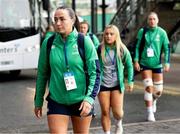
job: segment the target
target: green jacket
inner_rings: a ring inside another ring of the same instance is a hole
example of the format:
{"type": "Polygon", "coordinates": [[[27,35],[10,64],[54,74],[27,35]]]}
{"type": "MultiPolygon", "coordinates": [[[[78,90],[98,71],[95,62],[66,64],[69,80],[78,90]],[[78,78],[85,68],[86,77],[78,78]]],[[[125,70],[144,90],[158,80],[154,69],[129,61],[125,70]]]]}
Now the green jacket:
{"type": "MultiPolygon", "coordinates": [[[[124,79],[125,76],[124,71],[127,71],[128,83],[128,85],[133,85],[134,81],[134,72],[132,59],[128,49],[127,50],[126,46],[122,52],[123,54],[121,58],[121,60],[116,54],[116,60],[118,71],[118,77],[120,85],[120,91],[123,92],[124,92],[125,88],[124,79]]],[[[100,63],[101,73],[101,81],[102,79],[104,70],[103,72],[103,69],[104,64],[101,57],[101,56],[99,56],[100,63]]],[[[108,45],[105,45],[106,49],[109,49],[108,45]]],[[[105,52],[105,56],[107,54],[106,50],[105,52]]],[[[101,55],[100,53],[99,55],[101,55]]]]}
{"type": "Polygon", "coordinates": [[[44,38],[48,38],[52,36],[55,32],[51,31],[50,31],[46,32],[46,33],[44,38]]]}
{"type": "Polygon", "coordinates": [[[158,27],[152,28],[148,28],[148,29],[145,35],[145,41],[144,48],[142,52],[140,52],[141,54],[141,59],[139,56],[139,51],[140,43],[142,36],[143,32],[143,28],[140,29],[138,33],[137,38],[138,40],[136,45],[134,61],[137,61],[142,65],[152,68],[160,68],[162,67],[161,58],[162,53],[164,53],[164,62],[166,66],[169,66],[170,64],[170,52],[169,41],[166,33],[162,28],[157,26],[158,27]],[[148,57],[147,54],[147,50],[150,46],[152,48],[154,52],[154,56],[152,57],[148,57]],[[140,62],[139,60],[140,58],[140,62]]]}
{"type": "Polygon", "coordinates": [[[44,99],[44,97],[47,81],[49,80],[48,85],[50,98],[57,102],[58,103],[68,105],[79,102],[85,100],[89,102],[91,104],[93,104],[95,98],[99,90],[100,78],[100,73],[99,62],[97,54],[92,42],[89,38],[85,37],[84,40],[85,54],[86,62],[89,78],[89,84],[87,89],[86,86],[86,78],[83,66],[84,66],[84,62],[79,54],[77,43],[77,38],[78,34],[75,28],[74,31],[70,33],[66,39],[65,43],[60,34],[56,33],[56,35],[52,45],[49,57],[49,63],[48,65],[47,53],[47,40],[48,38],[45,39],[41,47],[38,66],[38,72],[36,85],[35,106],[36,107],[42,107],[44,99]],[[66,49],[67,59],[69,66],[69,70],[74,73],[75,80],[76,82],[77,88],[73,90],[67,91],[65,86],[64,79],[64,73],[67,72],[67,68],[65,60],[65,53],[64,46],[67,46],[65,47],[66,49]],[[50,64],[51,71],[50,78],[49,78],[48,71],[48,66],[50,64]]]}
{"type": "Polygon", "coordinates": [[[92,35],[92,39],[91,39],[96,49],[97,49],[100,44],[99,40],[98,39],[95,34],[89,33],[85,34],[91,38],[92,35]]]}

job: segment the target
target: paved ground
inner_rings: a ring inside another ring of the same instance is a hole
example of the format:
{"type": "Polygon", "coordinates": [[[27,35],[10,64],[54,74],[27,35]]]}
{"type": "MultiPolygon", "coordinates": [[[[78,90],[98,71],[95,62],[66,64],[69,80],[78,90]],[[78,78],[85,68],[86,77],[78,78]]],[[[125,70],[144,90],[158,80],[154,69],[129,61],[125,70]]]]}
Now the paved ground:
{"type": "MultiPolygon", "coordinates": [[[[165,74],[164,85],[164,93],[162,96],[156,117],[157,121],[152,123],[152,122],[145,122],[144,112],[143,94],[143,88],[142,84],[140,80],[140,75],[136,76],[135,86],[134,91],[132,94],[127,93],[125,97],[125,116],[123,120],[124,134],[164,134],[168,133],[175,134],[180,134],[180,108],[179,104],[180,100],[180,58],[177,56],[172,57],[171,72],[165,74]],[[137,107],[136,109],[133,107],[137,107]]],[[[0,91],[0,95],[1,95],[0,99],[1,103],[0,108],[0,126],[2,126],[0,129],[0,134],[7,133],[29,133],[27,134],[34,133],[47,133],[48,131],[46,119],[45,115],[42,120],[35,120],[32,111],[32,106],[28,107],[28,105],[26,109],[23,108],[28,104],[32,105],[32,103],[34,92],[34,88],[28,88],[35,84],[34,83],[34,80],[30,79],[26,75],[21,77],[20,76],[20,80],[16,81],[13,80],[12,82],[6,81],[1,83],[0,88],[6,88],[0,91]],[[11,98],[4,98],[2,97],[7,96],[11,95],[11,98]],[[8,122],[10,126],[5,126],[6,122],[8,122]],[[17,88],[18,81],[21,83],[17,88]],[[22,88],[19,93],[17,90],[22,88]],[[28,103],[19,103],[23,101],[28,103]],[[28,89],[25,90],[24,85],[28,89]],[[33,115],[29,115],[30,112],[33,115]],[[19,102],[17,105],[16,101],[19,102]],[[12,89],[13,87],[17,89],[12,89]],[[21,80],[21,79],[25,79],[26,80],[21,80]]],[[[92,122],[90,130],[90,134],[99,134],[103,133],[100,123],[100,112],[98,112],[96,117],[92,122]]],[[[112,134],[114,131],[114,122],[112,122],[112,134]]],[[[69,130],[69,134],[72,133],[71,128],[69,130]]]]}
{"type": "MultiPolygon", "coordinates": [[[[163,120],[158,120],[155,122],[143,122],[129,123],[125,123],[123,124],[124,128],[124,134],[170,134],[180,134],[180,111],[179,113],[179,118],[163,120]]],[[[173,55],[172,57],[171,72],[166,74],[164,74],[164,92],[165,94],[180,95],[180,59],[179,55],[173,55]]],[[[90,129],[90,133],[93,134],[99,134],[103,133],[102,128],[100,127],[95,127],[90,129]]],[[[136,85],[135,89],[139,89],[138,86],[143,86],[141,85],[142,83],[138,80],[140,80],[140,76],[136,76],[136,85]]],[[[114,131],[115,126],[113,124],[112,129],[112,134],[114,131]]],[[[177,106],[179,109],[180,105],[177,106]]],[[[136,92],[138,92],[137,90],[136,92]]]]}
{"type": "MultiPolygon", "coordinates": [[[[178,119],[165,120],[153,122],[146,122],[132,123],[122,125],[124,126],[124,134],[179,134],[180,132],[180,118],[178,119]]],[[[91,134],[101,134],[101,133],[103,134],[102,128],[98,127],[94,128],[91,128],[90,131],[91,134]]],[[[115,126],[112,126],[112,134],[114,131],[115,126]]]]}

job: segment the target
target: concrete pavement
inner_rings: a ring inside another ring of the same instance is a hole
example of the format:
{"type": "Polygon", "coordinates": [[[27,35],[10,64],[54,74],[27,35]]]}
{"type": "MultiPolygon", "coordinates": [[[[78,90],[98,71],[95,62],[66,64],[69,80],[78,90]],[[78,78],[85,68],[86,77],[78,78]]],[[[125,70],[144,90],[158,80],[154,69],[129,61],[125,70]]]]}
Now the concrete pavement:
{"type": "MultiPolygon", "coordinates": [[[[155,122],[145,122],[127,123],[123,124],[124,132],[124,134],[170,134],[180,134],[180,112],[179,114],[179,118],[163,120],[158,120],[155,122]]],[[[175,95],[179,96],[180,97],[180,56],[175,54],[176,55],[172,55],[171,60],[171,71],[169,72],[170,73],[164,74],[164,82],[165,80],[164,87],[164,94],[175,95]]],[[[143,87],[142,83],[140,80],[140,76],[136,76],[135,86],[135,89],[137,89],[136,93],[137,92],[142,92],[141,88],[143,87]],[[138,90],[139,88],[139,91],[138,90]]],[[[100,127],[94,127],[90,129],[90,133],[93,134],[103,134],[102,128],[100,127]]],[[[114,124],[112,127],[112,131],[111,132],[113,133],[115,129],[115,128],[114,124]]],[[[176,107],[180,107],[179,105],[176,107]]]]}
{"type": "MultiPolygon", "coordinates": [[[[133,123],[123,123],[124,133],[125,134],[170,134],[180,134],[180,115],[179,113],[179,118],[172,119],[158,120],[155,122],[147,122],[145,121],[133,123]]],[[[172,55],[171,60],[171,71],[166,74],[164,74],[164,94],[180,96],[180,76],[179,78],[180,72],[180,56],[178,55],[172,55]]],[[[139,92],[143,92],[143,86],[141,80],[140,75],[139,75],[135,77],[135,86],[134,88],[136,93],[139,92]]],[[[99,127],[91,127],[90,130],[90,134],[103,134],[103,131],[101,126],[97,126],[99,127]]],[[[111,133],[114,133],[115,129],[115,125],[112,125],[111,133]]],[[[71,134],[72,133],[72,129],[68,132],[71,134]]],[[[179,105],[176,107],[180,107],[179,105]]]]}
{"type": "MultiPolygon", "coordinates": [[[[165,73],[164,78],[165,76],[164,89],[164,93],[159,101],[158,108],[156,115],[156,122],[145,122],[145,111],[143,99],[143,86],[139,76],[136,76],[135,81],[135,85],[133,93],[125,93],[125,102],[124,106],[125,115],[123,121],[124,130],[124,134],[163,134],[170,133],[176,134],[180,133],[180,108],[179,104],[180,100],[180,57],[176,55],[172,57],[171,71],[169,73],[165,73]]],[[[0,125],[2,126],[0,129],[0,134],[9,133],[18,133],[22,134],[29,133],[39,133],[43,134],[48,132],[47,122],[45,114],[42,120],[38,120],[34,119],[34,116],[32,112],[32,108],[34,92],[34,88],[31,89],[32,85],[34,85],[34,79],[26,79],[26,75],[19,79],[25,79],[24,81],[19,80],[20,82],[14,81],[6,83],[7,82],[1,83],[1,88],[0,92],[1,98],[1,104],[5,104],[0,106],[1,115],[0,118],[0,125]],[[16,90],[10,90],[11,88],[17,86],[16,90]],[[7,96],[7,95],[11,98],[6,99],[2,97],[7,96]],[[15,99],[10,99],[15,96],[15,99]],[[28,103],[30,106],[26,106],[28,103]],[[22,90],[17,90],[22,88],[22,90]],[[25,103],[20,103],[24,101],[25,103]],[[7,121],[9,122],[7,125],[7,121]],[[29,88],[26,90],[24,89],[29,88]],[[4,118],[2,117],[7,116],[4,118]],[[28,81],[28,83],[25,82],[28,81]]],[[[92,122],[90,130],[90,134],[99,134],[103,133],[100,123],[100,114],[101,114],[97,103],[97,116],[92,122]]],[[[112,134],[113,134],[115,128],[114,124],[114,120],[112,120],[112,134]]],[[[70,127],[68,133],[71,134],[72,132],[72,127],[70,127]]],[[[31,74],[29,77],[32,78],[31,74]]],[[[44,110],[47,108],[45,106],[44,110]]]]}
{"type": "MultiPolygon", "coordinates": [[[[151,122],[146,122],[132,123],[124,124],[123,126],[124,130],[124,134],[179,134],[180,132],[180,118],[178,119],[162,120],[161,121],[151,122]]],[[[103,132],[101,127],[95,127],[90,129],[90,134],[103,134],[103,132]]],[[[114,133],[115,127],[116,126],[112,126],[112,131],[110,132],[114,133]]],[[[72,133],[71,131],[68,133],[72,133]]]]}

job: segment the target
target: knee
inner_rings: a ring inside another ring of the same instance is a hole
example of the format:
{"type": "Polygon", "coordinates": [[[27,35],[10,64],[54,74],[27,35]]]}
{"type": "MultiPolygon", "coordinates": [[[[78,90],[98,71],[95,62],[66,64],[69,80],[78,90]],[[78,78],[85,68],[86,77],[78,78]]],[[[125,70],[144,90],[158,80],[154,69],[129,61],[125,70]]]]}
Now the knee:
{"type": "Polygon", "coordinates": [[[163,87],[163,81],[157,81],[159,82],[154,82],[154,90],[153,94],[154,98],[158,98],[162,95],[163,87]]]}
{"type": "Polygon", "coordinates": [[[153,92],[153,83],[152,78],[145,78],[143,81],[144,86],[146,91],[149,92],[153,92]]]}
{"type": "Polygon", "coordinates": [[[124,114],[124,111],[122,110],[118,111],[117,113],[117,111],[113,111],[113,117],[118,120],[123,118],[124,114]]]}
{"type": "Polygon", "coordinates": [[[144,100],[147,101],[152,101],[153,99],[152,95],[153,89],[153,83],[152,78],[147,78],[143,80],[144,88],[145,86],[144,96],[144,100]]]}
{"type": "Polygon", "coordinates": [[[105,117],[109,117],[110,115],[110,111],[108,110],[102,110],[102,114],[101,115],[105,117]]]}
{"type": "Polygon", "coordinates": [[[152,78],[145,78],[143,81],[144,86],[147,91],[149,92],[151,92],[147,90],[152,90],[153,84],[152,78]]]}

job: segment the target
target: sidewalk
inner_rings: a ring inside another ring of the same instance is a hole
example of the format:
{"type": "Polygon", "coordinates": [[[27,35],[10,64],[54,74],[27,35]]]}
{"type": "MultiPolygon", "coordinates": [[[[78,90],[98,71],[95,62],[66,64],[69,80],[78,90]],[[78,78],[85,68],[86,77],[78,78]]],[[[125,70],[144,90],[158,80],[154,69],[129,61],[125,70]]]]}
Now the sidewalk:
{"type": "MultiPolygon", "coordinates": [[[[134,123],[124,124],[123,126],[124,130],[124,134],[170,134],[168,133],[173,134],[179,134],[180,132],[180,118],[178,119],[165,120],[153,122],[144,122],[134,123]]],[[[90,130],[90,134],[103,134],[102,128],[101,127],[97,127],[95,128],[91,128],[90,130]]],[[[112,134],[114,133],[115,126],[112,126],[112,134]]]]}
{"type": "MultiPolygon", "coordinates": [[[[126,113],[125,114],[123,121],[124,134],[168,134],[166,133],[175,134],[180,134],[180,105],[179,107],[180,97],[180,56],[176,55],[172,56],[170,72],[164,74],[164,78],[165,76],[164,83],[164,92],[160,100],[158,111],[156,115],[157,122],[146,122],[144,110],[145,110],[144,106],[143,97],[144,88],[140,76],[136,76],[135,81],[134,91],[131,93],[126,93],[125,102],[124,108],[126,113]]],[[[35,119],[33,114],[30,112],[32,115],[32,117],[27,115],[23,118],[22,122],[26,121],[22,126],[19,120],[19,114],[13,113],[14,117],[10,116],[6,116],[6,120],[2,120],[0,124],[4,124],[7,119],[11,123],[5,127],[0,128],[0,134],[8,133],[25,134],[43,134],[48,133],[48,127],[45,112],[44,113],[43,119],[39,120],[35,119]],[[11,121],[11,118],[16,119],[11,121]],[[16,125],[10,125],[14,123],[16,125]]],[[[97,116],[92,122],[90,130],[90,134],[103,134],[102,128],[100,124],[100,109],[98,103],[96,105],[97,112],[97,116]]],[[[114,125],[115,123],[113,119],[112,124],[111,134],[114,134],[115,127],[114,125]]],[[[72,129],[71,125],[67,134],[72,134],[72,129]]],[[[31,95],[33,92],[30,90],[28,90],[28,95],[31,95]]],[[[14,108],[15,112],[20,110],[17,110],[14,108]]],[[[24,99],[27,96],[23,95],[24,99]]],[[[18,105],[20,104],[18,99],[18,105]]],[[[15,103],[17,102],[13,102],[13,104],[15,103]]],[[[27,95],[27,90],[26,93],[27,95]]],[[[97,103],[97,98],[96,101],[97,103]]],[[[11,111],[6,111],[9,112],[11,111]]]]}
{"type": "MultiPolygon", "coordinates": [[[[179,118],[173,119],[163,120],[159,120],[155,122],[143,122],[131,123],[123,124],[124,132],[124,134],[169,134],[167,133],[174,134],[180,134],[180,115],[179,118]]],[[[180,76],[180,55],[173,54],[171,58],[172,64],[170,72],[169,71],[166,75],[165,73],[165,82],[167,83],[164,83],[164,92],[165,94],[176,95],[180,96],[180,82],[179,84],[180,79],[179,74],[180,76]]],[[[137,89],[136,92],[142,92],[142,90],[143,86],[139,75],[137,78],[135,82],[135,89],[137,89]]],[[[90,134],[103,134],[103,131],[101,127],[95,127],[90,129],[90,134]]],[[[116,126],[112,126],[112,133],[114,133],[115,127],[116,126]]]]}

